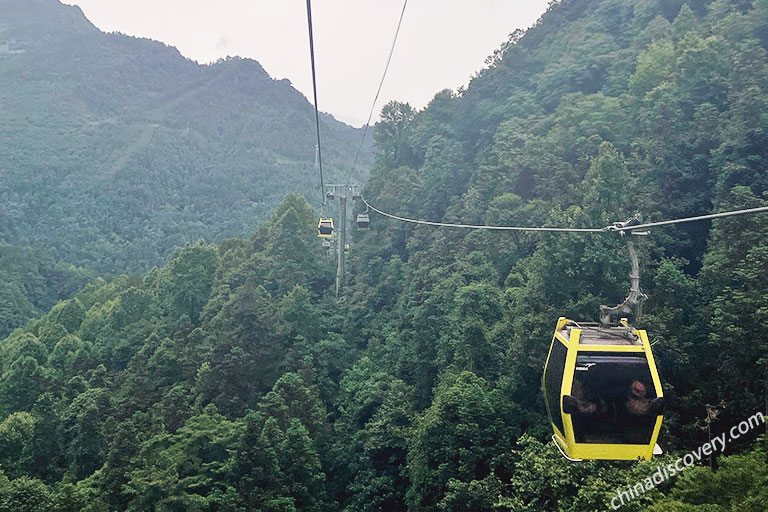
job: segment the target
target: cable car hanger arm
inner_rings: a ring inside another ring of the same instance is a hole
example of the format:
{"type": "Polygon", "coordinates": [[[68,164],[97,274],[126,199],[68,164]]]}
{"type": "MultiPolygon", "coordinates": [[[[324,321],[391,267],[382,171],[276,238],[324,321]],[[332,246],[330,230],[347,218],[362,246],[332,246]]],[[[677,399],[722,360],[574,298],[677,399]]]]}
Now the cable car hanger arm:
{"type": "Polygon", "coordinates": [[[618,315],[631,313],[635,313],[635,320],[639,319],[640,308],[641,302],[647,298],[640,288],[640,272],[637,254],[635,250],[634,245],[631,241],[627,241],[627,247],[630,255],[631,271],[629,275],[630,279],[630,291],[628,295],[622,303],[612,308],[601,304],[599,317],[601,327],[605,328],[611,324],[614,316],[618,315]]]}

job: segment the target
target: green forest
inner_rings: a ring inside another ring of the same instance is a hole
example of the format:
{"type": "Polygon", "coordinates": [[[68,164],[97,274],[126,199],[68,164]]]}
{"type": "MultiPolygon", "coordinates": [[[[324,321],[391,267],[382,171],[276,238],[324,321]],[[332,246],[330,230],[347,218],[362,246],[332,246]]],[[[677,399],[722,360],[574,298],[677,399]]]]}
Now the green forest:
{"type": "MultiPolygon", "coordinates": [[[[32,247],[45,268],[88,268],[108,277],[127,272],[145,272],[166,261],[175,248],[202,239],[220,243],[228,237],[251,235],[289,191],[309,195],[316,191],[314,111],[309,101],[286,80],[273,80],[257,61],[233,57],[204,66],[183,57],[176,49],[154,41],[98,31],[77,7],[50,0],[0,0],[0,260],[32,247]]],[[[9,283],[0,293],[6,300],[11,318],[0,321],[0,337],[51,308],[59,300],[73,296],[70,286],[53,287],[41,293],[5,267],[0,267],[0,280],[9,283]]],[[[323,113],[321,123],[325,169],[331,181],[347,175],[362,133],[323,113]]],[[[363,146],[355,177],[365,179],[372,160],[370,144],[363,146]]],[[[79,271],[68,273],[67,279],[79,280],[79,271]]]]}
{"type": "MultiPolygon", "coordinates": [[[[764,213],[657,228],[637,241],[645,303],[635,325],[648,331],[668,402],[659,443],[666,453],[648,462],[566,461],[553,445],[540,382],[557,317],[596,321],[600,305],[621,303],[630,285],[625,239],[607,234],[520,233],[414,226],[371,213],[371,231],[353,231],[342,296],[334,298],[335,261],[327,257],[316,234],[318,211],[298,190],[285,196],[249,235],[221,240],[169,225],[173,237],[201,236],[144,273],[107,277],[97,246],[76,246],[94,253],[66,264],[9,253],[18,280],[36,293],[64,299],[0,342],[0,511],[528,512],[612,510],[616,494],[768,406],[768,219],[764,213]],[[49,290],[52,275],[61,285],[49,290]]],[[[768,0],[564,0],[554,3],[531,29],[512,33],[464,89],[440,91],[422,111],[396,101],[384,106],[373,136],[373,161],[362,195],[372,205],[398,216],[462,224],[600,227],[638,215],[650,222],[768,205],[768,0]]],[[[762,424],[726,448],[621,506],[620,510],[659,512],[768,511],[768,437],[762,424]]],[[[129,271],[155,259],[125,262],[129,271]]],[[[106,180],[119,195],[122,181],[106,180]]],[[[43,307],[29,300],[28,315],[43,307]]],[[[102,230],[82,231],[97,241],[102,230]]]]}

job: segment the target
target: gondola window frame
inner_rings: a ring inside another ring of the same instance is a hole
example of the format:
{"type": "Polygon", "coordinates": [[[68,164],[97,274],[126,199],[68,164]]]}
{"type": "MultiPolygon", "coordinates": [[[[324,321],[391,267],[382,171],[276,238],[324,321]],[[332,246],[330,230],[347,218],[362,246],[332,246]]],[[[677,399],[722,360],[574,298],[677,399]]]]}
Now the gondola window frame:
{"type": "Polygon", "coordinates": [[[565,370],[568,353],[568,347],[557,338],[551,345],[548,357],[549,364],[547,366],[543,379],[543,385],[550,421],[560,430],[561,434],[565,434],[561,404],[562,387],[565,376],[565,370]],[[562,360],[560,363],[560,357],[562,353],[562,360]]]}

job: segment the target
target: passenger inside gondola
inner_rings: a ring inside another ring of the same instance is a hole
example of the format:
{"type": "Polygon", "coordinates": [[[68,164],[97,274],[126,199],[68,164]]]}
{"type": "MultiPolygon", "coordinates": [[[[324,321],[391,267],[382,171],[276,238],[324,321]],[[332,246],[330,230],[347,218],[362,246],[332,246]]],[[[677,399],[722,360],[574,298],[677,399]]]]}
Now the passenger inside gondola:
{"type": "Polygon", "coordinates": [[[664,397],[659,397],[652,399],[647,396],[647,388],[643,382],[636,380],[630,385],[630,392],[628,397],[624,404],[625,408],[630,415],[637,416],[642,416],[648,414],[661,414],[664,406],[664,397]]]}
{"type": "Polygon", "coordinates": [[[656,399],[648,364],[643,356],[592,353],[578,355],[571,394],[563,397],[563,411],[571,415],[576,443],[615,444],[646,444],[650,442],[657,415],[661,413],[664,399],[656,399]]]}
{"type": "Polygon", "coordinates": [[[588,395],[579,380],[574,380],[572,388],[571,395],[563,397],[563,406],[564,412],[571,414],[581,414],[588,415],[595,414],[598,410],[598,400],[592,391],[588,395]]]}

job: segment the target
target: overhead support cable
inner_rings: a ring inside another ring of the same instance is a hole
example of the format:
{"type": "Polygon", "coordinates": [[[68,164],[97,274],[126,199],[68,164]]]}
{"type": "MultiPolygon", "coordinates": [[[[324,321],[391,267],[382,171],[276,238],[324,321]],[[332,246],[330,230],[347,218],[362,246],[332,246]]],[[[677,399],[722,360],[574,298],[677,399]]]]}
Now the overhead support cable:
{"type": "Polygon", "coordinates": [[[371,210],[384,216],[398,221],[415,224],[441,227],[506,231],[549,232],[594,233],[623,233],[660,226],[740,215],[764,212],[768,212],[768,207],[762,207],[724,212],[692,217],[649,223],[644,224],[628,225],[624,223],[619,223],[601,228],[576,228],[554,227],[509,226],[477,225],[437,222],[407,218],[385,212],[371,205],[361,196],[363,203],[371,210]]]}
{"type": "Polygon", "coordinates": [[[631,231],[667,225],[683,223],[704,220],[720,218],[739,215],[764,212],[768,212],[768,207],[756,207],[758,208],[745,209],[704,215],[664,221],[636,225],[623,228],[626,231],[631,231]]]}
{"type": "Polygon", "coordinates": [[[311,63],[313,91],[314,97],[314,108],[316,132],[317,143],[316,154],[316,158],[319,170],[321,195],[321,205],[324,206],[326,204],[325,189],[323,177],[323,173],[321,149],[320,128],[319,117],[316,74],[314,49],[312,16],[311,11],[311,0],[306,0],[307,10],[307,14],[309,37],[311,63]]]}
{"type": "Polygon", "coordinates": [[[513,226],[501,226],[479,225],[459,224],[428,221],[407,218],[391,214],[383,211],[371,205],[361,195],[361,200],[369,209],[389,218],[403,222],[441,227],[458,228],[491,230],[512,231],[564,232],[591,233],[597,233],[604,232],[605,228],[573,228],[551,227],[535,227],[513,226]]]}
{"type": "Polygon", "coordinates": [[[366,122],[361,140],[359,145],[352,165],[345,181],[348,183],[351,176],[355,169],[370,126],[371,120],[387,74],[402,24],[408,0],[404,0],[403,5],[395,33],[390,49],[384,70],[376,93],[370,109],[369,115],[366,122]]]}

